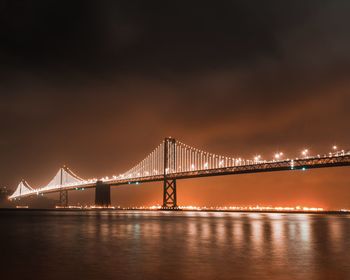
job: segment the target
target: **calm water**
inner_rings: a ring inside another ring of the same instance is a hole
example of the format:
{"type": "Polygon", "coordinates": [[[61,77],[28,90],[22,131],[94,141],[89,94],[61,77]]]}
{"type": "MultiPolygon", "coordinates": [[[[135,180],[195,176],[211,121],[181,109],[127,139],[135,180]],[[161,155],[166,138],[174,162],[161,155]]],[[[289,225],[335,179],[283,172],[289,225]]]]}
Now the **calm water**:
{"type": "Polygon", "coordinates": [[[350,279],[350,216],[291,214],[270,214],[167,212],[80,211],[15,211],[0,212],[1,268],[1,279],[155,279],[318,279],[350,279]]]}

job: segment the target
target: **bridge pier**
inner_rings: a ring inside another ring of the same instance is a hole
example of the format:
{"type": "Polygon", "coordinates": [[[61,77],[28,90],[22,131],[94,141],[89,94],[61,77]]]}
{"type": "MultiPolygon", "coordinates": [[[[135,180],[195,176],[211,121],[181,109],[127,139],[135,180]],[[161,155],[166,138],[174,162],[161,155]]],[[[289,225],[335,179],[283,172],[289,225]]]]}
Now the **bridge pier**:
{"type": "Polygon", "coordinates": [[[96,183],[95,194],[95,206],[100,207],[109,207],[111,204],[110,189],[110,185],[105,184],[101,181],[99,181],[96,183]]]}
{"type": "Polygon", "coordinates": [[[60,196],[59,198],[60,202],[60,206],[63,207],[68,207],[68,190],[61,190],[59,194],[60,196]]]}
{"type": "Polygon", "coordinates": [[[163,209],[178,209],[177,203],[176,184],[176,179],[173,178],[169,179],[168,176],[169,173],[176,171],[176,139],[168,137],[170,138],[165,138],[164,145],[164,172],[163,195],[163,209]]]}
{"type": "Polygon", "coordinates": [[[175,179],[171,180],[166,180],[165,178],[163,188],[163,208],[168,209],[175,209],[178,207],[177,204],[176,185],[176,181],[175,179]]]}

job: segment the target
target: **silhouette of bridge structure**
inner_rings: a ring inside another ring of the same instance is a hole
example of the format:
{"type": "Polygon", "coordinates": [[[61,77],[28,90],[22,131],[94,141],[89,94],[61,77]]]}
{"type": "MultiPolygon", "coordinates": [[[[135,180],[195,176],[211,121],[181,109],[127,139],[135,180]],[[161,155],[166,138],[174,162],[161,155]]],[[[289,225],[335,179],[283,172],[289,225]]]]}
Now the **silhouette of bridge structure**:
{"type": "Polygon", "coordinates": [[[302,170],[320,168],[350,166],[350,151],[339,151],[335,149],[331,152],[323,155],[309,156],[307,150],[303,151],[302,158],[284,159],[282,153],[277,153],[272,161],[262,160],[260,156],[257,156],[252,159],[246,159],[223,156],[207,152],[187,145],[173,138],[168,137],[145,158],[140,162],[129,170],[117,176],[108,177],[97,179],[82,179],[66,166],[61,168],[50,182],[45,186],[33,188],[24,180],[21,181],[15,191],[10,197],[11,200],[17,200],[26,197],[51,193],[59,193],[60,203],[62,207],[68,207],[68,192],[70,191],[91,188],[95,188],[95,202],[96,206],[107,207],[111,205],[111,199],[110,192],[111,186],[115,186],[129,184],[136,184],[150,182],[163,182],[163,200],[162,207],[165,209],[174,209],[178,208],[177,199],[177,180],[202,177],[254,173],[280,171],[285,171],[302,170]]]}

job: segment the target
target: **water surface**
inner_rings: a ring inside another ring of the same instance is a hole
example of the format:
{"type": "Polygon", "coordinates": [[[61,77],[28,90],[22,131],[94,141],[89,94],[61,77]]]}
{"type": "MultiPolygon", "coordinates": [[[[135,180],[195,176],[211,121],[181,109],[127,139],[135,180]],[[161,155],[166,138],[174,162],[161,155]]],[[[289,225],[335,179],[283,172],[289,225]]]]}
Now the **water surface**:
{"type": "Polygon", "coordinates": [[[213,213],[195,212],[86,211],[0,211],[1,267],[1,279],[104,279],[202,279],[350,279],[350,216],[298,214],[213,213]]]}

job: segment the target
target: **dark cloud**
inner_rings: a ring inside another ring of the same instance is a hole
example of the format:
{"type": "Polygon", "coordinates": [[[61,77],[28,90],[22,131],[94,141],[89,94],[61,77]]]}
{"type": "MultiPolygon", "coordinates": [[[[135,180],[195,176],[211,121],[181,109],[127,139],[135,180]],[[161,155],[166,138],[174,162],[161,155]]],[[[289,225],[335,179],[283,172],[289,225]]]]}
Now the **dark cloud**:
{"type": "MultiPolygon", "coordinates": [[[[346,1],[227,1],[214,2],[180,1],[169,3],[162,1],[53,1],[2,1],[0,5],[0,126],[2,133],[0,148],[2,159],[0,173],[1,183],[12,186],[24,176],[36,184],[44,184],[61,164],[68,163],[85,177],[102,176],[120,172],[138,161],[166,136],[172,135],[192,145],[218,153],[245,156],[263,152],[267,158],[276,149],[284,149],[291,154],[306,146],[322,152],[335,142],[346,147],[350,134],[346,128],[349,117],[349,92],[350,38],[348,34],[350,4],[346,1]]],[[[317,203],[335,206],[344,205],[344,198],[336,195],[330,200],[324,191],[317,203]]],[[[154,203],[154,195],[145,191],[131,202],[154,203]]],[[[206,181],[209,189],[220,183],[228,189],[230,178],[225,181],[206,181]]],[[[125,189],[123,201],[126,205],[131,199],[125,189]]],[[[208,191],[200,200],[210,204],[208,191]]],[[[273,188],[271,181],[265,180],[264,189],[273,188]]],[[[241,203],[248,202],[240,188],[241,203]]],[[[195,190],[197,182],[189,183],[189,190],[195,190]]],[[[260,193],[259,188],[250,182],[250,188],[260,193]]],[[[187,203],[194,194],[183,197],[187,203]]],[[[317,181],[325,189],[325,183],[317,181]]],[[[297,184],[307,185],[300,180],[297,184]]]]}

